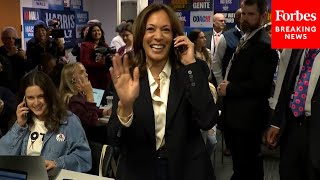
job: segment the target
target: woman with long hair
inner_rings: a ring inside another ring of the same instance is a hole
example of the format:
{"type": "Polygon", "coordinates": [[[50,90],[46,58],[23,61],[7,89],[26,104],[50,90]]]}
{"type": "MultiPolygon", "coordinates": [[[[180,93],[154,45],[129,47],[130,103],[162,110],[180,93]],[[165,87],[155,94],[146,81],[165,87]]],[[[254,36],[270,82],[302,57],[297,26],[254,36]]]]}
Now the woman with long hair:
{"type": "Polygon", "coordinates": [[[120,154],[117,175],[117,180],[139,180],[143,179],[164,180],[175,180],[179,179],[190,180],[205,180],[214,179],[214,172],[199,129],[208,130],[215,125],[218,115],[218,111],[210,91],[207,78],[209,70],[205,62],[195,60],[194,51],[194,45],[184,34],[178,17],[171,8],[163,4],[154,3],[145,8],[137,17],[133,26],[133,50],[134,54],[121,56],[117,54],[113,57],[113,67],[110,72],[116,91],[114,95],[112,114],[108,126],[108,132],[111,144],[120,146],[120,154]]]}
{"type": "Polygon", "coordinates": [[[90,171],[92,162],[91,153],[85,133],[77,116],[71,112],[67,111],[63,103],[61,102],[54,84],[48,75],[40,71],[34,71],[27,74],[21,81],[21,90],[20,94],[22,101],[17,107],[16,113],[17,119],[13,126],[8,132],[7,134],[0,139],[0,155],[17,155],[42,156],[45,161],[46,169],[59,168],[82,172],[90,171]]]}
{"type": "Polygon", "coordinates": [[[80,49],[80,62],[83,64],[87,71],[88,75],[88,77],[92,85],[92,87],[105,90],[109,89],[110,84],[111,80],[109,70],[109,66],[110,68],[111,64],[106,57],[101,54],[96,54],[95,51],[96,48],[106,48],[109,46],[105,43],[104,32],[100,25],[96,24],[95,24],[91,26],[90,26],[87,34],[86,34],[84,42],[82,42],[80,49]]]}
{"type": "Polygon", "coordinates": [[[77,115],[80,119],[83,127],[86,133],[88,140],[91,140],[97,142],[105,143],[104,133],[106,133],[106,129],[105,125],[99,122],[100,117],[106,116],[111,114],[111,110],[105,109],[98,109],[94,100],[93,89],[91,84],[88,79],[88,75],[84,66],[79,62],[70,64],[66,64],[62,70],[61,77],[61,81],[59,89],[59,92],[64,103],[68,108],[72,112],[77,115]]]}

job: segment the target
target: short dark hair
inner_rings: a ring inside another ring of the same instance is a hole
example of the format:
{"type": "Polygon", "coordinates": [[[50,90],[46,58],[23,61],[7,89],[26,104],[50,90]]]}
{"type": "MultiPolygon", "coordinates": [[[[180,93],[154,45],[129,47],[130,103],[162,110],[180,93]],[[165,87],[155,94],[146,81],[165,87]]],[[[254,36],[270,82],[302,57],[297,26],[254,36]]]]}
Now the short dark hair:
{"type": "MultiPolygon", "coordinates": [[[[44,98],[47,105],[47,109],[45,113],[46,120],[45,121],[45,126],[48,130],[50,132],[57,132],[64,118],[67,114],[67,111],[65,105],[61,101],[56,88],[53,82],[49,76],[43,72],[39,71],[31,71],[22,78],[21,81],[20,94],[21,100],[23,96],[24,97],[26,89],[31,86],[39,86],[40,88],[44,93],[44,98]]],[[[29,118],[27,122],[30,125],[34,124],[33,123],[32,119],[29,118]]],[[[33,112],[28,112],[31,113],[33,112]]]]}
{"type": "Polygon", "coordinates": [[[252,5],[257,4],[257,6],[259,14],[262,14],[266,12],[267,10],[267,4],[266,0],[245,0],[241,3],[243,3],[243,5],[247,5],[251,6],[252,5]]]}
{"type": "Polygon", "coordinates": [[[125,31],[130,31],[128,32],[132,33],[132,24],[128,23],[125,23],[123,27],[121,28],[123,29],[120,29],[119,33],[123,33],[125,31]]]}

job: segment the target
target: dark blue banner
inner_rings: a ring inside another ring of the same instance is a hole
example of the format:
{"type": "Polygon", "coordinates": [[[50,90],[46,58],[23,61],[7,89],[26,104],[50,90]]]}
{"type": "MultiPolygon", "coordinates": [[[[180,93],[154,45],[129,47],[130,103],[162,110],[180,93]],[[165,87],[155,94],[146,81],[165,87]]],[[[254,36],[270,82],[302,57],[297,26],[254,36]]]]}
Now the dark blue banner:
{"type": "Polygon", "coordinates": [[[63,12],[64,8],[64,1],[62,0],[48,0],[48,9],[53,10],[62,10],[63,12]]]}
{"type": "Polygon", "coordinates": [[[48,10],[42,9],[41,12],[41,20],[45,21],[47,23],[50,19],[57,18],[61,21],[61,29],[64,29],[65,48],[71,48],[75,46],[76,42],[76,23],[75,12],[73,11],[71,11],[66,8],[64,11],[60,11],[48,10]]]}
{"type": "Polygon", "coordinates": [[[82,11],[83,9],[83,4],[82,0],[70,0],[70,9],[76,11],[82,11]]]}
{"type": "Polygon", "coordinates": [[[176,13],[182,25],[182,27],[189,26],[190,26],[190,11],[176,11],[176,13]]]}
{"type": "Polygon", "coordinates": [[[214,0],[214,13],[221,12],[235,12],[240,6],[240,1],[238,0],[214,0]]]}
{"type": "Polygon", "coordinates": [[[213,0],[192,0],[191,3],[192,11],[212,11],[213,9],[213,0]]]}

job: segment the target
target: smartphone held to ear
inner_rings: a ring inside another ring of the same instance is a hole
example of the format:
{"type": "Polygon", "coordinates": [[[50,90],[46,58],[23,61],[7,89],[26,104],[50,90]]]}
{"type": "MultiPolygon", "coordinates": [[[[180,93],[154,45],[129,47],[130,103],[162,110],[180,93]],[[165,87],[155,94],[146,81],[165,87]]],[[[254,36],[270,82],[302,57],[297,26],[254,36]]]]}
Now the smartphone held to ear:
{"type": "MultiPolygon", "coordinates": [[[[28,107],[27,104],[25,95],[23,99],[24,105],[24,107],[28,107]]],[[[28,113],[25,113],[25,117],[27,120],[28,116],[28,113]]]]}

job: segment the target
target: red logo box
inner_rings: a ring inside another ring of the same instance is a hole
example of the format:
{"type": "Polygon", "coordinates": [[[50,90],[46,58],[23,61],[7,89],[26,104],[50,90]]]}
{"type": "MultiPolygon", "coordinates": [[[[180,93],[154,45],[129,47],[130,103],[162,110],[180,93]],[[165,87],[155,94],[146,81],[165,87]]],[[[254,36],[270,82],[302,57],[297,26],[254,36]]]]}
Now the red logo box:
{"type": "Polygon", "coordinates": [[[272,14],[271,18],[272,22],[272,48],[320,48],[320,0],[273,0],[271,10],[272,14]]]}

